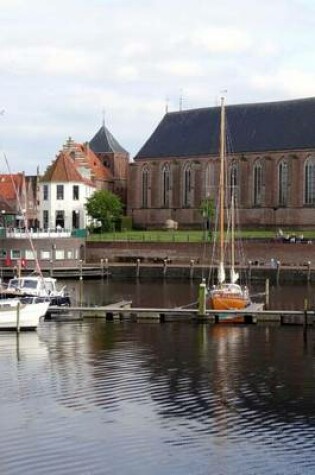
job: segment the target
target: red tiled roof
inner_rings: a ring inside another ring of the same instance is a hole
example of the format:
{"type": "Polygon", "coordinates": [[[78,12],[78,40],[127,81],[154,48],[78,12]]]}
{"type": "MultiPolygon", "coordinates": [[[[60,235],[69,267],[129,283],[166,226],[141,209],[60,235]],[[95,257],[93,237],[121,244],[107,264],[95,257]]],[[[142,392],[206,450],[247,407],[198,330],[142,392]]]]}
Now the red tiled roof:
{"type": "Polygon", "coordinates": [[[17,197],[16,194],[20,195],[23,187],[24,179],[24,173],[19,173],[17,174],[0,174],[0,197],[2,201],[16,201],[17,197]]]}
{"type": "Polygon", "coordinates": [[[113,178],[110,170],[103,165],[101,161],[88,146],[71,142],[71,147],[64,147],[64,150],[60,152],[56,159],[46,171],[41,180],[43,182],[83,182],[94,187],[93,180],[98,180],[107,181],[113,178]],[[90,178],[86,178],[80,171],[81,168],[89,170],[90,174],[90,178]]]}
{"type": "Polygon", "coordinates": [[[93,151],[89,146],[90,145],[81,145],[83,153],[84,153],[87,159],[87,163],[88,165],[91,169],[95,178],[97,179],[104,180],[109,180],[113,179],[112,173],[111,172],[108,168],[103,165],[100,159],[93,151]]]}
{"type": "Polygon", "coordinates": [[[81,182],[93,186],[93,183],[88,179],[82,176],[78,169],[74,159],[70,156],[68,152],[62,151],[57,157],[57,158],[47,170],[41,180],[43,182],[81,182]]]}

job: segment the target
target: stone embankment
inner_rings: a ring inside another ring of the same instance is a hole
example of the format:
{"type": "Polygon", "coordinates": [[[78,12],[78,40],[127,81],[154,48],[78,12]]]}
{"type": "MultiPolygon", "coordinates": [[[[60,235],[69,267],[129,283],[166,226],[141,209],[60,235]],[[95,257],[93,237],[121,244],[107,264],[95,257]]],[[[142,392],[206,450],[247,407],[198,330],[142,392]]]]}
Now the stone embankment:
{"type": "MultiPolygon", "coordinates": [[[[168,242],[144,242],[117,241],[113,242],[86,242],[86,262],[93,263],[100,262],[101,259],[108,259],[109,262],[122,263],[130,263],[140,261],[140,263],[152,263],[163,262],[166,258],[169,263],[190,265],[191,261],[200,265],[209,265],[212,260],[213,250],[213,245],[208,243],[168,242]]],[[[238,264],[248,265],[250,261],[252,265],[269,266],[274,267],[278,261],[281,266],[288,266],[299,267],[310,266],[315,268],[315,242],[299,242],[295,243],[283,242],[276,240],[248,240],[242,242],[244,260],[238,264]]]]}
{"type": "MultiPolygon", "coordinates": [[[[208,243],[185,243],[129,242],[88,242],[86,250],[86,264],[91,265],[99,265],[114,278],[134,277],[151,278],[181,278],[200,279],[209,275],[210,264],[213,260],[213,246],[208,243]]],[[[237,266],[242,273],[246,273],[250,280],[264,281],[269,278],[271,282],[306,282],[315,281],[315,243],[307,242],[294,243],[280,242],[276,240],[263,241],[249,240],[242,243],[244,258],[242,262],[238,262],[237,266]]]]}

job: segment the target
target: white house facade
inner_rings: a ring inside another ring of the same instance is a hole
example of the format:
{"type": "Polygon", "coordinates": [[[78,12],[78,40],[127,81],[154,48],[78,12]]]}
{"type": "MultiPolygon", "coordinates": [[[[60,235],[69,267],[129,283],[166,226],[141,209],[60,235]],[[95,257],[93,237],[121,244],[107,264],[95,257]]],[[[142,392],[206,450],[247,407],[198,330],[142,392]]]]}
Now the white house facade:
{"type": "Polygon", "coordinates": [[[72,181],[68,182],[40,182],[40,197],[39,214],[40,228],[54,230],[55,229],[72,230],[86,228],[89,223],[89,218],[86,212],[85,205],[87,201],[95,191],[95,186],[87,184],[81,181],[72,181]]]}
{"type": "Polygon", "coordinates": [[[39,183],[39,220],[40,228],[46,230],[72,231],[80,229],[84,229],[90,224],[88,215],[85,206],[88,200],[96,190],[104,187],[111,178],[108,171],[103,165],[100,160],[88,146],[77,144],[71,139],[69,139],[56,159],[46,171],[39,183]]]}

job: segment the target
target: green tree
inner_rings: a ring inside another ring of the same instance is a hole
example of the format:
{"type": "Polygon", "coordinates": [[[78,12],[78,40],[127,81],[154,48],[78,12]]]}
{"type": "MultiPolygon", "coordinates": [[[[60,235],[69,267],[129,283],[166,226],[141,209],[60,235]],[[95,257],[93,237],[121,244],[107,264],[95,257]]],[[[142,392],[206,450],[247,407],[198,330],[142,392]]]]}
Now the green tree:
{"type": "Polygon", "coordinates": [[[204,239],[206,240],[211,238],[211,228],[215,214],[215,203],[213,198],[208,197],[203,200],[202,201],[200,207],[200,212],[203,218],[204,228],[204,239]]]}
{"type": "Polygon", "coordinates": [[[101,223],[101,227],[102,231],[113,231],[115,228],[115,223],[121,218],[123,206],[119,197],[111,192],[107,190],[99,190],[94,192],[92,196],[88,199],[86,205],[85,205],[88,215],[101,223]]]}

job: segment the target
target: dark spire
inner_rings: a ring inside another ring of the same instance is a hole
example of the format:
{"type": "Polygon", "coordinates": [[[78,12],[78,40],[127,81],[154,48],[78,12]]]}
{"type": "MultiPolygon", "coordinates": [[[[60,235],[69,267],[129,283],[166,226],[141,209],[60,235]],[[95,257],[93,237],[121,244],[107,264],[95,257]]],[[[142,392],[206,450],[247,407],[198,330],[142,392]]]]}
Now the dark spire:
{"type": "Polygon", "coordinates": [[[103,123],[101,127],[89,143],[90,147],[94,153],[127,153],[127,151],[122,147],[105,126],[105,118],[103,115],[103,123]]]}

